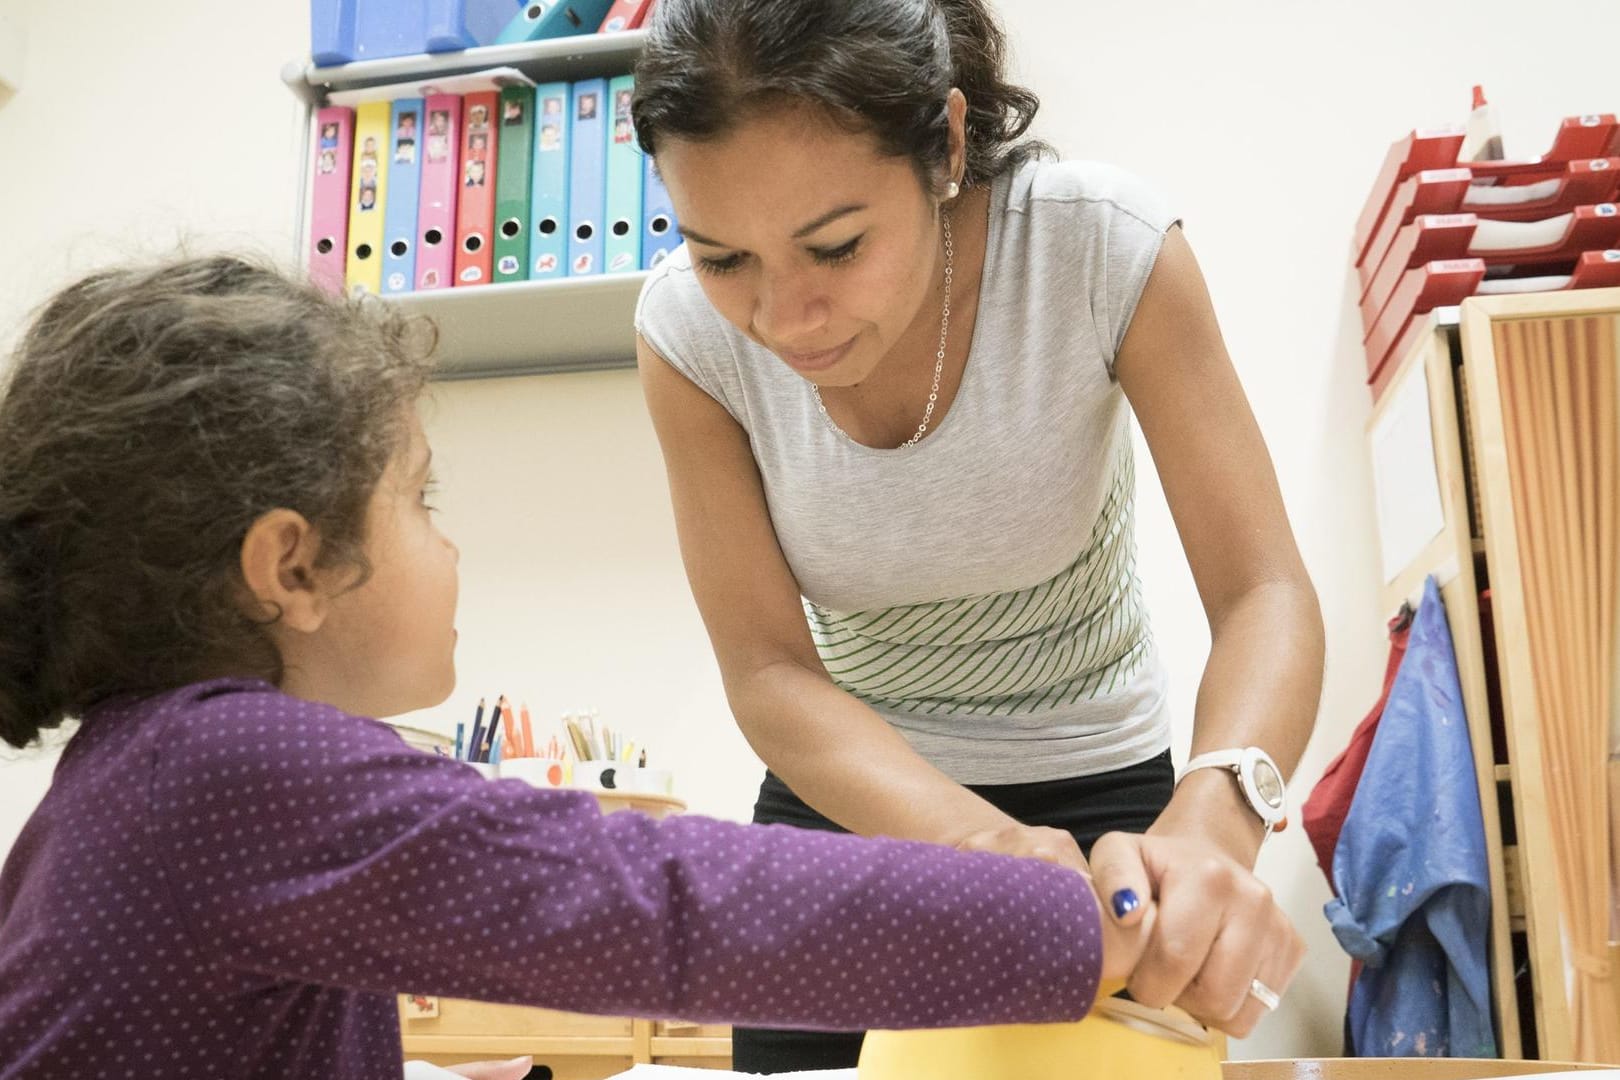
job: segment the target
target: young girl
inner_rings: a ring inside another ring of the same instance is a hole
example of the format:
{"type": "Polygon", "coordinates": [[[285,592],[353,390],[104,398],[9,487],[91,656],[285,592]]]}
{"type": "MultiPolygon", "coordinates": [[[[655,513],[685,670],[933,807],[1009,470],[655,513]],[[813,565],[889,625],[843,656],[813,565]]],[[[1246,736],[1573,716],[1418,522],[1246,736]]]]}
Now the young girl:
{"type": "MultiPolygon", "coordinates": [[[[395,992],[409,991],[600,1013],[839,1029],[1068,1020],[1088,1011],[1101,977],[1128,974],[1140,931],[1104,918],[1084,876],[1041,861],[787,828],[601,813],[591,795],[486,781],[462,764],[413,751],[376,718],[437,704],[453,689],[458,551],[436,528],[428,501],[431,453],[413,409],[427,374],[432,335],[381,305],[338,300],[232,257],[95,273],[52,299],[23,338],[0,414],[0,738],[20,748],[71,716],[83,720],[0,874],[0,1077],[134,1076],[383,1078],[401,1075],[395,992]]],[[[1116,911],[1148,896],[1152,850],[1121,836],[1096,872],[1122,888],[1116,911]]]]}

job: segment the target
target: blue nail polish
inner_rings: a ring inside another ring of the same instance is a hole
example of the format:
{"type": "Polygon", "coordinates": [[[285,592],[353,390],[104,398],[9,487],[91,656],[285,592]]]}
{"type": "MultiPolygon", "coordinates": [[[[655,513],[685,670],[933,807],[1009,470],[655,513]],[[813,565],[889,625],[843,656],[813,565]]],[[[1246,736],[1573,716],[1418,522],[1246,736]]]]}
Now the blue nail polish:
{"type": "Polygon", "coordinates": [[[1117,919],[1122,919],[1141,906],[1140,900],[1134,890],[1129,888],[1119,890],[1113,894],[1112,901],[1113,910],[1117,919]]]}

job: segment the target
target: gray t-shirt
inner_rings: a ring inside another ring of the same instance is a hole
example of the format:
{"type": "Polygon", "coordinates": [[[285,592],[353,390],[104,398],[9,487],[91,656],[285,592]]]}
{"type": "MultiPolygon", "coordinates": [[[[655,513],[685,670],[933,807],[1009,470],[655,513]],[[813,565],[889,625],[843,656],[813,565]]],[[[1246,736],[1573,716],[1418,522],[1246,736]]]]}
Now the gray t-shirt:
{"type": "Polygon", "coordinates": [[[684,245],[651,275],[638,304],[636,328],[653,349],[729,411],[748,434],[780,546],[805,598],[806,615],[822,661],[837,684],[877,710],[926,758],[959,782],[977,784],[1032,782],[1095,774],[1146,761],[1170,743],[1165,674],[1152,637],[1134,566],[1134,469],[1127,406],[1111,367],[1173,216],[1136,178],[1097,163],[1035,161],[994,180],[977,321],[960,389],[948,413],[914,448],[872,449],[848,440],[818,408],[807,381],[719,316],[708,302],[684,245]]]}

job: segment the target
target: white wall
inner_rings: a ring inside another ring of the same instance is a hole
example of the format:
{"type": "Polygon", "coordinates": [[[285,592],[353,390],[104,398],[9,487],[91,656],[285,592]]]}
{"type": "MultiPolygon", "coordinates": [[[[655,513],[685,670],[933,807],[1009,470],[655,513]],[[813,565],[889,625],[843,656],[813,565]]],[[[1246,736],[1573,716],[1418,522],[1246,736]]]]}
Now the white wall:
{"type": "MultiPolygon", "coordinates": [[[[1174,197],[1207,273],[1233,355],[1272,448],[1301,545],[1321,593],[1330,636],[1326,691],[1318,733],[1295,781],[1302,796],[1376,694],[1383,658],[1370,489],[1362,433],[1368,406],[1345,257],[1348,234],[1386,145],[1408,128],[1462,119],[1471,83],[1482,81],[1502,109],[1510,153],[1539,153],[1561,115],[1620,109],[1611,59],[1620,16],[1608,1],[1542,0],[1531,18],[1507,0],[1309,5],[1270,0],[1071,5],[1045,0],[1001,0],[1021,77],[1044,97],[1040,129],[1070,156],[1109,159],[1145,175],[1174,197]]],[[[430,721],[448,726],[482,693],[526,697],[540,717],[590,704],[643,735],[697,810],[744,817],[759,768],[732,726],[677,560],[661,465],[632,375],[620,373],[442,385],[429,426],[443,467],[445,524],[463,547],[461,689],[430,721]]],[[[96,0],[67,5],[0,0],[0,12],[26,28],[29,44],[22,91],[0,105],[0,343],[13,335],[25,311],[75,274],[111,259],[165,249],[182,237],[196,246],[290,252],[296,108],[276,72],[304,46],[304,4],[221,5],[200,0],[165,0],[135,7],[96,0]]],[[[1311,961],[1280,1012],[1233,1052],[1250,1057],[1326,1054],[1338,1049],[1346,967],[1319,913],[1328,891],[1297,828],[1270,843],[1260,866],[1312,943],[1311,961]]],[[[1140,524],[1141,566],[1180,711],[1177,745],[1184,749],[1208,634],[1152,470],[1144,470],[1140,524]]],[[[36,753],[0,764],[0,850],[7,848],[48,781],[50,756],[36,753]]]]}

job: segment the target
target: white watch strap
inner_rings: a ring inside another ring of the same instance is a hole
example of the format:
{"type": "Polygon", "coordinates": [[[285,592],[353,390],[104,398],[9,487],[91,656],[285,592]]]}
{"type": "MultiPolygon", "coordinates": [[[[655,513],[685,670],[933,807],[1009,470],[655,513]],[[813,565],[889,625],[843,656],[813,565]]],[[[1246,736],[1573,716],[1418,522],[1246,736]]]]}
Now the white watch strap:
{"type": "Polygon", "coordinates": [[[1190,773],[1203,768],[1225,768],[1235,770],[1241,765],[1243,752],[1242,748],[1231,748],[1223,750],[1213,751],[1196,756],[1186,763],[1177,779],[1178,783],[1190,773]]]}
{"type": "Polygon", "coordinates": [[[1286,790],[1280,771],[1271,757],[1258,747],[1247,747],[1218,750],[1198,755],[1188,762],[1177,778],[1177,785],[1194,771],[1206,768],[1222,768],[1231,772],[1246,802],[1265,824],[1267,833],[1285,828],[1287,823],[1286,790]],[[1260,783],[1275,785],[1276,793],[1269,796],[1260,783]]]}

